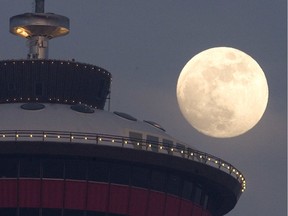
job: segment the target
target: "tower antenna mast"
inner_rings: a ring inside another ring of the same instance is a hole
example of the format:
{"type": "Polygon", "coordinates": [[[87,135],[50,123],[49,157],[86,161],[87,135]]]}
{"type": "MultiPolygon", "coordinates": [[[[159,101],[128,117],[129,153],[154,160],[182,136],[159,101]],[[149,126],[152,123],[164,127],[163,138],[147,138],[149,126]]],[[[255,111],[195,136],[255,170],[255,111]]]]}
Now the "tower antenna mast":
{"type": "Polygon", "coordinates": [[[35,13],[44,13],[44,7],[45,3],[44,0],[35,0],[35,13]]]}

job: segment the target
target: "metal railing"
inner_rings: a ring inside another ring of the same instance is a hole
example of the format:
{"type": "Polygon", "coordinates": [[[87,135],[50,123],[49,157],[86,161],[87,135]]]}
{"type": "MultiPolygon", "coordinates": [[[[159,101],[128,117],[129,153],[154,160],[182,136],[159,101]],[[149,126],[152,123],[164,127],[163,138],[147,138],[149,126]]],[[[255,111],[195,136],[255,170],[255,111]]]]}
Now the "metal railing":
{"type": "Polygon", "coordinates": [[[242,186],[242,193],[246,188],[246,182],[244,177],[242,173],[231,164],[219,158],[214,156],[185,146],[181,144],[172,145],[168,145],[162,142],[153,142],[143,139],[137,139],[129,137],[105,134],[72,132],[58,131],[27,130],[0,130],[0,142],[11,141],[21,142],[22,141],[54,142],[77,143],[82,143],[102,145],[106,145],[125,148],[133,148],[138,150],[149,151],[161,154],[168,154],[184,158],[198,162],[218,169],[224,172],[229,174],[239,181],[242,186]]]}

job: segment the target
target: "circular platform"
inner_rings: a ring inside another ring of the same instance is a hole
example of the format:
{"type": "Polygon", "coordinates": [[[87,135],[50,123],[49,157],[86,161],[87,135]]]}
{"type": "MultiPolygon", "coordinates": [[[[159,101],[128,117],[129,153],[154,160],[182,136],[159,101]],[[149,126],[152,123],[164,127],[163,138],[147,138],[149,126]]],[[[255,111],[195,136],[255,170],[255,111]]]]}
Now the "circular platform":
{"type": "Polygon", "coordinates": [[[67,17],[55,14],[49,13],[24,13],[26,14],[17,15],[10,18],[10,31],[11,33],[22,37],[27,38],[34,36],[44,36],[48,38],[52,38],[61,36],[65,35],[69,33],[69,20],[67,17]]]}

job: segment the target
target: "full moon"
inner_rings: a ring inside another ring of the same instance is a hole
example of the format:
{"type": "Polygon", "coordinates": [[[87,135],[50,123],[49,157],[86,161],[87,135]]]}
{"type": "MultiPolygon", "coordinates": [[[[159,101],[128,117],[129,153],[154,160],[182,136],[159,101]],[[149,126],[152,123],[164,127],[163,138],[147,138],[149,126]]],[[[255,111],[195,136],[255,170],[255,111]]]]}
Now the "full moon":
{"type": "Polygon", "coordinates": [[[264,72],[255,60],[245,53],[237,49],[228,47],[216,47],[201,52],[192,58],[184,67],[179,76],[177,86],[177,98],[180,109],[186,120],[196,129],[203,134],[214,137],[223,138],[234,137],[243,134],[255,126],[261,118],[266,108],[268,101],[268,87],[266,78],[264,72]]]}

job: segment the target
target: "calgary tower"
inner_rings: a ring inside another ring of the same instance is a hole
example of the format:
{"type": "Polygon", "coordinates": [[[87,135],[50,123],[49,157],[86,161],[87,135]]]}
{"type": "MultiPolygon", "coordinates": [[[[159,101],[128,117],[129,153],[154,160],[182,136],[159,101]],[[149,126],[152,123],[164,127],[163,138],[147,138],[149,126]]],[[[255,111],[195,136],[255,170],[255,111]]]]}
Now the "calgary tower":
{"type": "Polygon", "coordinates": [[[0,181],[0,216],[217,216],[224,215],[233,209],[246,186],[244,177],[241,172],[228,162],[207,153],[197,150],[170,136],[161,125],[153,121],[141,120],[122,112],[111,112],[103,109],[110,93],[111,74],[103,68],[94,65],[73,61],[52,59],[48,57],[48,46],[51,39],[69,34],[69,21],[67,17],[51,13],[44,13],[44,0],[35,0],[35,12],[10,17],[10,32],[27,40],[29,51],[26,59],[0,61],[0,181]]]}

